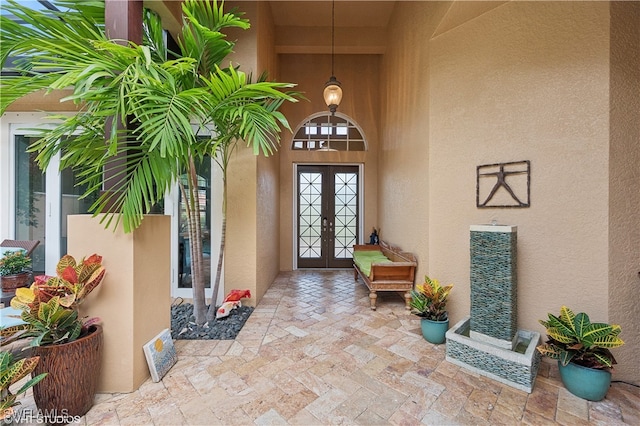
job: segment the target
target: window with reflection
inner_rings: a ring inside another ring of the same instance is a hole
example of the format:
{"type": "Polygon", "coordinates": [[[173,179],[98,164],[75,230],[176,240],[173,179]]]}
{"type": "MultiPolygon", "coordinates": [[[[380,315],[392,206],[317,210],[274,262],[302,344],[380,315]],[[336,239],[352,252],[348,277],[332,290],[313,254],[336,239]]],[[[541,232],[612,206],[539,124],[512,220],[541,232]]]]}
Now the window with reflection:
{"type": "Polygon", "coordinates": [[[333,115],[327,111],[310,116],[299,125],[294,134],[291,147],[292,150],[320,151],[364,151],[367,149],[365,139],[361,130],[358,125],[351,120],[346,115],[339,113],[333,115]]]}

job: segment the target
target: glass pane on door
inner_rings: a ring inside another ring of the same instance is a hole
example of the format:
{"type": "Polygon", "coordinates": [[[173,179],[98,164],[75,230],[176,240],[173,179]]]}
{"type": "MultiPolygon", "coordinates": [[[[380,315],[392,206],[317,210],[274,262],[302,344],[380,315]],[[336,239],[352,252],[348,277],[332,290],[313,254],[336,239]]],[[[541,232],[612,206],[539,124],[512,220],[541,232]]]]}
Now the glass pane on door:
{"type": "MultiPolygon", "coordinates": [[[[211,288],[211,158],[206,155],[202,161],[196,161],[196,169],[198,184],[198,195],[200,207],[200,212],[201,229],[203,240],[202,244],[204,277],[205,288],[211,288]]],[[[179,243],[178,252],[178,288],[192,288],[191,259],[187,214],[186,207],[180,192],[179,203],[179,216],[178,223],[179,235],[178,239],[179,243]]],[[[187,190],[186,179],[183,183],[187,190]]]]}
{"type": "Polygon", "coordinates": [[[299,257],[304,258],[319,258],[322,256],[321,233],[322,211],[322,174],[314,172],[301,172],[299,175],[299,234],[298,239],[299,257]]]}
{"type": "Polygon", "coordinates": [[[46,198],[46,184],[45,173],[40,170],[35,161],[36,153],[26,151],[29,146],[37,138],[21,135],[15,135],[15,176],[15,207],[14,211],[15,223],[15,240],[39,240],[40,244],[32,254],[32,267],[34,274],[44,274],[45,268],[45,252],[46,198]]]}
{"type": "Polygon", "coordinates": [[[350,172],[338,172],[334,174],[334,191],[335,197],[334,201],[335,221],[334,257],[341,259],[352,259],[353,245],[357,243],[358,215],[357,217],[358,205],[358,173],[350,172]]]}

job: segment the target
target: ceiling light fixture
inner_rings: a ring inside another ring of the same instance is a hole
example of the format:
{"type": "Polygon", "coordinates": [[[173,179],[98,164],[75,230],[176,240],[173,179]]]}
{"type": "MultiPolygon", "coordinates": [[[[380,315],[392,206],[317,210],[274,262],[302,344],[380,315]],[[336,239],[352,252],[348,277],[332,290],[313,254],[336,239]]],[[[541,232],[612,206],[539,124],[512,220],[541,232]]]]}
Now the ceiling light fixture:
{"type": "Polygon", "coordinates": [[[331,36],[331,76],[325,85],[323,93],[324,100],[332,115],[334,115],[342,99],[342,91],[340,83],[336,78],[334,74],[334,56],[335,42],[334,44],[335,36],[335,0],[332,0],[332,13],[331,36]]]}

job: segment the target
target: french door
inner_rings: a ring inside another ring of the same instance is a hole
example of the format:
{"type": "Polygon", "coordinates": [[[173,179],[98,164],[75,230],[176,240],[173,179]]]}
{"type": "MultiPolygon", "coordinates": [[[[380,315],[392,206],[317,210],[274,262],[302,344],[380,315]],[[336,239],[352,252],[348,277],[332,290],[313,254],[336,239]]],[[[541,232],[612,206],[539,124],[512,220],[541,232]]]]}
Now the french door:
{"type": "Polygon", "coordinates": [[[302,268],[348,268],[352,266],[352,246],[358,242],[360,218],[360,179],[359,166],[319,165],[298,165],[297,170],[297,267],[302,268]]]}

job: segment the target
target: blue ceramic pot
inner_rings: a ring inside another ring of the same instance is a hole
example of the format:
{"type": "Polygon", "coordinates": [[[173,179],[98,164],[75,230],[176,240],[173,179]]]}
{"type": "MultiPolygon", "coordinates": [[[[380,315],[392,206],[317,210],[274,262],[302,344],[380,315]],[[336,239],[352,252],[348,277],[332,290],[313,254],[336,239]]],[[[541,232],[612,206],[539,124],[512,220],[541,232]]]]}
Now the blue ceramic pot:
{"type": "Polygon", "coordinates": [[[435,321],[423,318],[421,320],[421,326],[423,337],[429,342],[435,344],[441,344],[445,342],[445,336],[447,331],[449,327],[449,320],[439,321],[435,321]]]}
{"type": "Polygon", "coordinates": [[[588,368],[572,363],[565,366],[558,360],[560,376],[563,384],[569,392],[581,398],[592,401],[599,401],[604,398],[610,386],[611,380],[611,373],[606,370],[588,368]]]}

